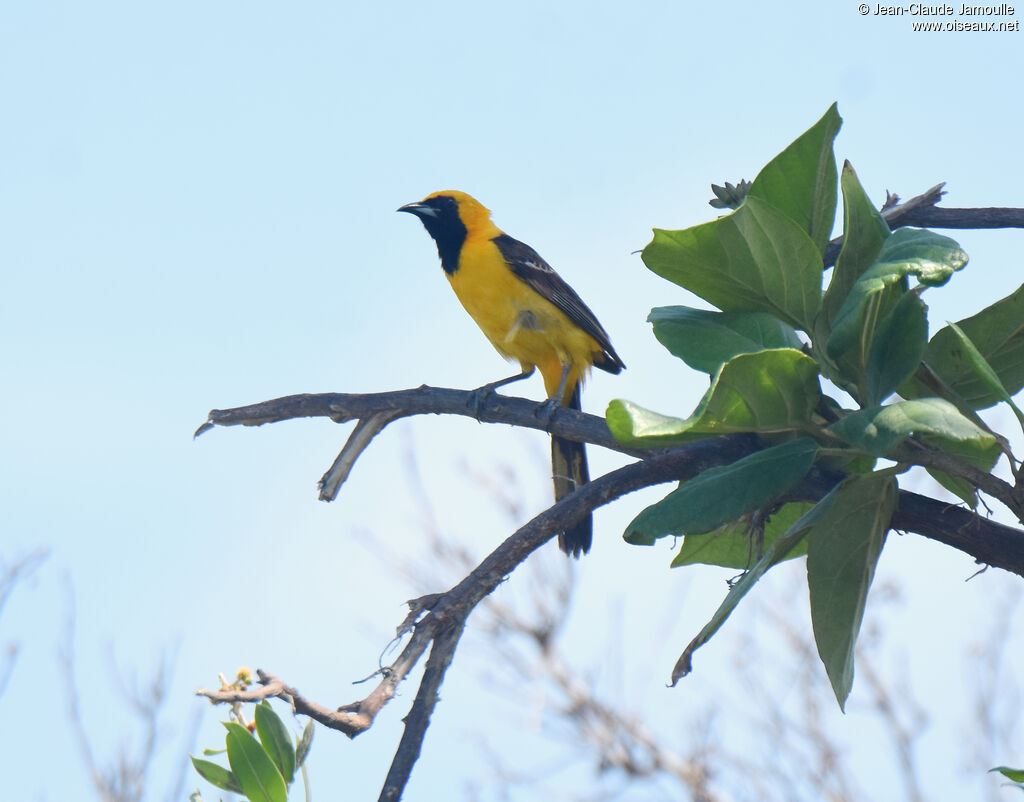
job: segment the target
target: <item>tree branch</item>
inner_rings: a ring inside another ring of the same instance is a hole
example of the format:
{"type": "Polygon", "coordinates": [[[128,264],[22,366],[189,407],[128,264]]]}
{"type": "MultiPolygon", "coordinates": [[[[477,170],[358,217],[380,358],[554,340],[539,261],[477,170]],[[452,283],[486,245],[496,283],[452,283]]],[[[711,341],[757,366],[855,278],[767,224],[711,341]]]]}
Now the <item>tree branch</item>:
{"type": "Polygon", "coordinates": [[[342,450],[330,468],[323,476],[318,484],[320,490],[319,499],[326,501],[334,501],[341,486],[347,479],[357,459],[377,435],[398,415],[391,411],[376,413],[368,418],[361,417],[342,450]]]}
{"type": "Polygon", "coordinates": [[[400,799],[421,751],[423,741],[434,709],[438,700],[438,694],[464,628],[464,621],[443,631],[435,639],[412,709],[405,719],[405,729],[381,792],[378,802],[393,802],[400,799]]]}
{"type": "MultiPolygon", "coordinates": [[[[366,730],[372,723],[372,716],[360,715],[360,711],[343,708],[334,711],[304,697],[301,693],[272,674],[259,670],[256,675],[262,687],[246,690],[230,687],[214,690],[198,688],[195,695],[204,697],[215,703],[229,704],[244,703],[257,703],[269,698],[279,698],[291,705],[294,711],[308,716],[324,726],[342,732],[351,738],[366,730]]],[[[377,708],[384,706],[382,702],[377,708]]]]}
{"type": "MultiPolygon", "coordinates": [[[[366,394],[331,393],[289,396],[239,408],[212,411],[196,435],[216,426],[241,425],[251,426],[303,417],[326,417],[339,422],[385,415],[388,420],[419,414],[457,414],[483,421],[543,430],[569,439],[595,444],[627,455],[641,457],[650,471],[637,473],[641,483],[614,494],[594,495],[576,491],[551,509],[568,510],[571,517],[561,525],[572,525],[589,511],[626,492],[660,482],[689,478],[708,468],[729,464],[759,449],[757,438],[746,435],[727,435],[671,449],[645,451],[620,445],[611,435],[603,418],[565,408],[558,408],[547,423],[535,413],[539,405],[526,399],[492,394],[473,411],[473,392],[425,386],[411,390],[366,394]]],[[[965,509],[901,490],[899,508],[893,521],[896,527],[953,546],[982,562],[1024,576],[1024,532],[994,522],[965,509]]],[[[803,492],[819,498],[833,486],[838,477],[806,479],[803,492]]],[[[1014,512],[1022,506],[1013,498],[1006,497],[1001,481],[987,475],[994,496],[1009,503],[1014,512]]],[[[613,471],[607,478],[621,475],[613,471]]]]}
{"type": "MultiPolygon", "coordinates": [[[[897,195],[889,195],[881,213],[891,230],[909,226],[932,228],[961,229],[1024,228],[1024,209],[999,207],[975,208],[948,208],[935,206],[945,194],[943,182],[901,204],[897,195]]],[[[826,268],[834,265],[842,246],[843,240],[841,236],[830,241],[824,253],[824,264],[826,268]]]]}
{"type": "Polygon", "coordinates": [[[206,421],[195,432],[195,438],[217,426],[257,426],[280,421],[312,417],[326,417],[337,423],[370,419],[384,414],[391,420],[420,414],[444,414],[468,417],[483,423],[498,423],[547,431],[572,440],[590,443],[634,456],[642,456],[651,452],[622,446],[612,436],[603,419],[564,407],[556,407],[549,420],[546,415],[538,415],[539,404],[527,399],[492,393],[478,403],[474,391],[422,386],[413,389],[363,394],[345,393],[296,394],[236,408],[211,410],[206,421]]]}

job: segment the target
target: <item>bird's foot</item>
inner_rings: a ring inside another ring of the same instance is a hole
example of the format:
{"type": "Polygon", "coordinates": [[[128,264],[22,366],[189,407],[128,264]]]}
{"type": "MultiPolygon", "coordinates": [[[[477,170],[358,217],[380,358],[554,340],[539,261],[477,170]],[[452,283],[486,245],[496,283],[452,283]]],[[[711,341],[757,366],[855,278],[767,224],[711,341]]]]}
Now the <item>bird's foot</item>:
{"type": "Polygon", "coordinates": [[[536,407],[534,414],[537,419],[543,421],[546,427],[550,426],[551,421],[556,410],[562,407],[557,396],[556,396],[548,399],[536,407]]]}
{"type": "Polygon", "coordinates": [[[488,383],[471,391],[467,404],[467,406],[479,423],[480,419],[480,410],[482,405],[486,402],[488,398],[496,393],[496,387],[499,383],[488,383]]]}

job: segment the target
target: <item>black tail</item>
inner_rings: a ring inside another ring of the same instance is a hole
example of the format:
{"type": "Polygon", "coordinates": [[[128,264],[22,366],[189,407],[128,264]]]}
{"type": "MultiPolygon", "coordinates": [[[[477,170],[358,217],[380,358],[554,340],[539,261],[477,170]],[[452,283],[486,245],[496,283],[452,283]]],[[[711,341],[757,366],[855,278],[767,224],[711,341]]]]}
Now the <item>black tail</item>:
{"type": "MultiPolygon", "coordinates": [[[[589,471],[585,447],[583,443],[552,436],[552,467],[555,501],[558,501],[589,481],[589,471]]],[[[569,556],[578,557],[590,550],[592,542],[592,517],[590,513],[558,536],[559,548],[569,556]]],[[[569,402],[566,406],[580,411],[580,389],[577,385],[569,402]]]]}

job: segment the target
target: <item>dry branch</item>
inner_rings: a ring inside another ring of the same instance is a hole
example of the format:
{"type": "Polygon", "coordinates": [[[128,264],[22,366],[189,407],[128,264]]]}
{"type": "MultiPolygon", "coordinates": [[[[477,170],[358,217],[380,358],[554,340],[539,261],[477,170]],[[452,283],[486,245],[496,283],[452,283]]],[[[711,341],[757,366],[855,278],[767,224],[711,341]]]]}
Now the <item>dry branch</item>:
{"type": "MultiPolygon", "coordinates": [[[[385,414],[390,419],[419,414],[458,414],[488,422],[545,430],[562,437],[598,445],[631,456],[642,456],[641,462],[634,464],[641,483],[621,491],[626,493],[643,486],[692,477],[705,469],[728,464],[759,449],[757,439],[746,435],[729,435],[650,453],[622,446],[612,437],[603,418],[564,408],[557,409],[549,422],[536,415],[537,403],[524,399],[493,394],[473,410],[473,392],[424,386],[416,389],[372,394],[331,393],[289,396],[239,408],[211,411],[199,434],[214,426],[243,425],[249,426],[304,417],[325,417],[342,422],[385,414]]],[[[893,526],[953,546],[983,563],[1024,576],[1024,531],[996,523],[969,510],[902,490],[893,526]]],[[[556,507],[572,510],[562,525],[570,525],[583,515],[623,493],[599,494],[575,492],[556,507]]],[[[842,477],[813,472],[797,491],[801,498],[812,500],[822,497],[842,477]]],[[[986,488],[1014,510],[1020,507],[1019,501],[1006,495],[1013,490],[1005,483],[988,475],[986,488]]]]}
{"type": "MultiPolygon", "coordinates": [[[[882,209],[882,214],[891,230],[909,226],[931,228],[959,229],[1024,228],[1024,208],[989,207],[985,208],[956,208],[940,207],[936,205],[945,193],[943,188],[946,184],[942,183],[905,202],[899,202],[898,196],[890,195],[882,209]]],[[[829,242],[824,255],[824,267],[830,267],[834,264],[842,246],[843,238],[837,237],[829,242]]]]}

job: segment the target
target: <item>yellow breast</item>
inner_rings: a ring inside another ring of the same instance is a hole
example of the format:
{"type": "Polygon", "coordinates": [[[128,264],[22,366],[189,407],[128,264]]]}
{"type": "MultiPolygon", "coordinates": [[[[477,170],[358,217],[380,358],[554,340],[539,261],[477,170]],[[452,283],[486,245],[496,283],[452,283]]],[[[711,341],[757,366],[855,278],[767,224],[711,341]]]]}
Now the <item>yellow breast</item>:
{"type": "Polygon", "coordinates": [[[564,364],[572,369],[567,386],[568,393],[586,374],[600,348],[592,338],[569,320],[567,316],[516,276],[506,264],[497,246],[488,238],[469,237],[463,245],[458,270],[448,278],[460,302],[494,346],[504,357],[537,367],[544,378],[546,390],[550,397],[557,389],[564,364]]]}

